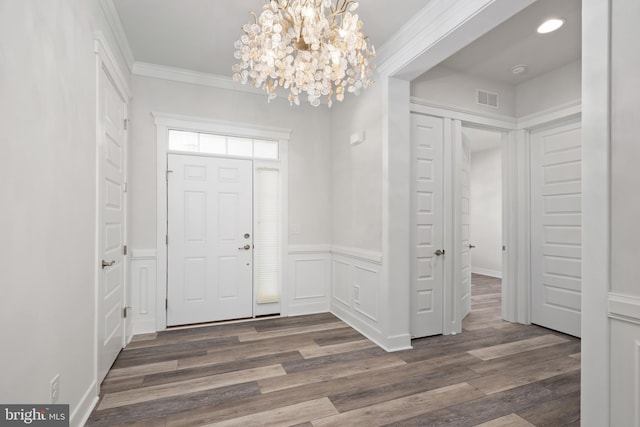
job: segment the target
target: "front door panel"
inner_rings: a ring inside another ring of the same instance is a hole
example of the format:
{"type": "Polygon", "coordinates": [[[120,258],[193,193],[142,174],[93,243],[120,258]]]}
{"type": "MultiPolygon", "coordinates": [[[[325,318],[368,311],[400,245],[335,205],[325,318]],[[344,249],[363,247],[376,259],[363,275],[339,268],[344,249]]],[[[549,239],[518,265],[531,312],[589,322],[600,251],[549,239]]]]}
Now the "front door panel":
{"type": "Polygon", "coordinates": [[[251,317],[253,313],[252,266],[253,262],[252,221],[252,162],[248,160],[226,159],[185,155],[169,154],[168,159],[168,289],[167,325],[171,326],[251,317]]]}

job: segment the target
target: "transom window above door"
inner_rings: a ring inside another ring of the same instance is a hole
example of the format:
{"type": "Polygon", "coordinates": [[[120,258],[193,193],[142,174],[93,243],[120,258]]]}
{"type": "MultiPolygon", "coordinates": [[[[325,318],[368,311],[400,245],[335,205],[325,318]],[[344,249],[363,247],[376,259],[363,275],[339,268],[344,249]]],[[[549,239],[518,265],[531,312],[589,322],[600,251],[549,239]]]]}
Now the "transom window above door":
{"type": "Polygon", "coordinates": [[[242,157],[247,158],[268,159],[277,160],[279,157],[279,144],[277,140],[256,139],[213,134],[176,130],[169,130],[169,150],[176,151],[242,157]]]}

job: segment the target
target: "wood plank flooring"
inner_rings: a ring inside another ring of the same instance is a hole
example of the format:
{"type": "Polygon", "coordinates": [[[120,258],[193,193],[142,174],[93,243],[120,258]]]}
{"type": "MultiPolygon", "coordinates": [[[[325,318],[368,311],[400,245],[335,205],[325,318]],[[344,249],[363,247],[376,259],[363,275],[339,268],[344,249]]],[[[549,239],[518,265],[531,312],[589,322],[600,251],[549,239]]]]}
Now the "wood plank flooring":
{"type": "Polygon", "coordinates": [[[232,426],[386,426],[579,426],[580,343],[578,339],[539,327],[511,324],[500,320],[500,280],[473,274],[472,285],[472,313],[463,321],[463,334],[413,340],[413,349],[394,353],[387,353],[329,313],[301,317],[265,319],[251,322],[224,324],[138,336],[119,356],[102,385],[100,402],[89,419],[87,426],[196,426],[209,425],[232,426]]]}

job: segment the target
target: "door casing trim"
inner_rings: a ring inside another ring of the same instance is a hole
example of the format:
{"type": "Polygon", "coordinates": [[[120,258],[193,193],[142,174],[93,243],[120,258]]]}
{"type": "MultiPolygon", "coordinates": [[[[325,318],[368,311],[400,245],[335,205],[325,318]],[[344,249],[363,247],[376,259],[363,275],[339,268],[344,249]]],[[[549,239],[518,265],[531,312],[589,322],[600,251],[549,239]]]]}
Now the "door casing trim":
{"type": "Polygon", "coordinates": [[[288,263],[288,144],[292,130],[229,121],[213,120],[208,118],[188,116],[156,112],[152,112],[156,129],[157,174],[156,179],[156,241],[157,255],[156,270],[157,274],[156,291],[156,331],[167,330],[167,314],[166,310],[167,288],[167,179],[168,130],[174,129],[239,136],[251,138],[272,139],[279,140],[279,156],[281,207],[281,257],[280,261],[281,291],[281,316],[288,316],[288,285],[287,277],[288,263]]]}

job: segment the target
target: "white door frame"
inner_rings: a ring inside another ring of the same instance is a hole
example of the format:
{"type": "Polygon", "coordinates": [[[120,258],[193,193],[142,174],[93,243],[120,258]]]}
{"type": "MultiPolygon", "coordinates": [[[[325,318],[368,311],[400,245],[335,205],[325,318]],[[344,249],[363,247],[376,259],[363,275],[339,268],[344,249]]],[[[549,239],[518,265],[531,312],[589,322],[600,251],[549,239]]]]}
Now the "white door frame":
{"type": "MultiPolygon", "coordinates": [[[[94,324],[95,342],[94,375],[96,382],[96,390],[98,394],[100,385],[97,381],[98,377],[99,350],[100,346],[98,332],[100,311],[100,283],[102,272],[102,268],[100,264],[102,259],[100,235],[101,221],[102,221],[100,180],[101,176],[100,145],[104,133],[102,129],[100,113],[101,89],[101,73],[104,71],[114,84],[125,103],[125,110],[128,110],[129,101],[132,97],[132,91],[130,86],[103,34],[96,31],[94,41],[94,52],[96,56],[96,198],[95,262],[94,278],[95,296],[95,315],[94,324]]],[[[131,300],[128,276],[129,268],[129,257],[124,255],[123,275],[124,297],[124,303],[125,307],[129,306],[131,300]]],[[[128,243],[128,194],[125,190],[123,199],[124,209],[124,245],[128,243]]],[[[124,322],[124,335],[123,347],[129,342],[133,335],[133,329],[130,317],[125,317],[124,322]]],[[[128,135],[126,132],[125,137],[124,168],[124,178],[125,186],[128,179],[128,135]]]]}
{"type": "Polygon", "coordinates": [[[207,118],[152,112],[156,129],[157,172],[156,183],[156,210],[157,214],[156,233],[157,260],[156,303],[156,330],[161,331],[167,328],[166,302],[167,298],[167,174],[168,130],[173,129],[261,139],[279,140],[280,191],[281,197],[281,258],[280,262],[281,290],[281,316],[288,316],[287,274],[288,244],[288,142],[290,138],[291,130],[271,127],[260,126],[249,124],[214,120],[207,118]]]}
{"type": "MultiPolygon", "coordinates": [[[[444,231],[445,235],[445,251],[452,256],[445,257],[444,294],[444,320],[443,334],[459,333],[462,329],[462,318],[459,311],[457,290],[462,266],[461,251],[461,237],[458,225],[462,207],[459,202],[460,188],[457,175],[459,154],[462,148],[462,140],[455,136],[460,133],[463,124],[492,129],[509,135],[517,129],[517,120],[507,117],[485,116],[427,102],[413,97],[410,107],[412,113],[426,114],[445,118],[445,153],[444,157],[445,209],[444,231]]],[[[513,198],[513,192],[518,191],[504,184],[515,181],[511,173],[517,170],[508,166],[516,160],[508,155],[509,139],[503,138],[502,146],[503,158],[503,241],[506,247],[509,240],[515,238],[517,231],[507,224],[516,224],[507,220],[513,213],[505,209],[513,198]]],[[[515,251],[506,251],[504,256],[503,275],[503,301],[509,301],[509,307],[517,301],[509,296],[515,293],[513,289],[516,282],[511,272],[515,271],[514,267],[509,268],[516,260],[515,251]]],[[[507,317],[511,312],[503,309],[503,319],[513,321],[511,317],[507,317]]]]}
{"type": "Polygon", "coordinates": [[[445,259],[444,310],[444,323],[443,334],[460,333],[462,327],[457,305],[456,284],[460,280],[461,261],[461,242],[456,219],[461,215],[456,173],[457,167],[456,159],[461,149],[461,141],[452,135],[464,124],[491,129],[505,133],[502,142],[503,243],[506,249],[503,253],[502,319],[525,324],[530,324],[531,302],[530,288],[531,276],[530,194],[530,131],[558,122],[579,118],[581,113],[581,103],[577,101],[519,119],[478,114],[428,102],[413,97],[410,106],[410,112],[445,118],[445,179],[445,202],[444,241],[445,251],[454,255],[445,259]]]}

